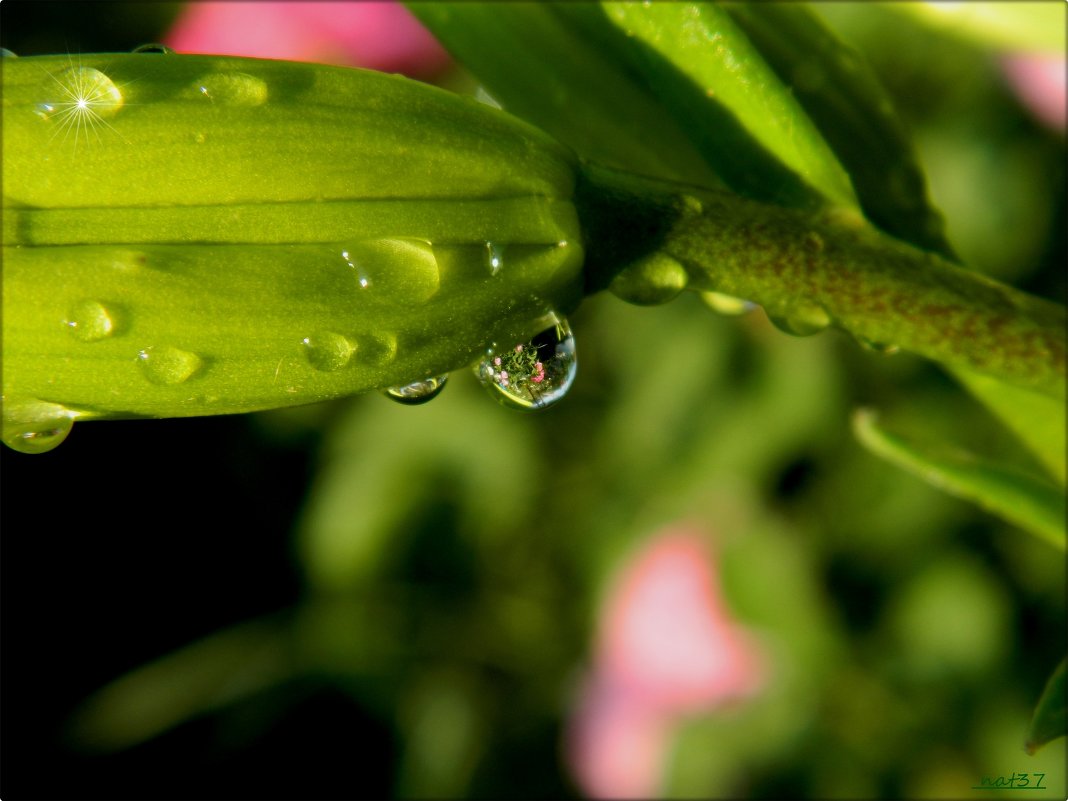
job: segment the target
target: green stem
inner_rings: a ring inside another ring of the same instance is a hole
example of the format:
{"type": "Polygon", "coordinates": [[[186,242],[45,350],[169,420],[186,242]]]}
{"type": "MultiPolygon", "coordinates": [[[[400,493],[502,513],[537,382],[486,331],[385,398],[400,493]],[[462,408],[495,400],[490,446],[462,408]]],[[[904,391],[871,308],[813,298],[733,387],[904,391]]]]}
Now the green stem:
{"type": "Polygon", "coordinates": [[[838,210],[807,212],[756,203],[728,193],[675,185],[587,165],[575,199],[587,238],[587,292],[604,288],[628,266],[651,256],[668,257],[686,269],[689,289],[724,293],[760,303],[771,317],[828,321],[867,342],[894,345],[950,366],[964,367],[1063,399],[1065,392],[1065,307],[1016,290],[876,231],[856,214],[838,210]]]}

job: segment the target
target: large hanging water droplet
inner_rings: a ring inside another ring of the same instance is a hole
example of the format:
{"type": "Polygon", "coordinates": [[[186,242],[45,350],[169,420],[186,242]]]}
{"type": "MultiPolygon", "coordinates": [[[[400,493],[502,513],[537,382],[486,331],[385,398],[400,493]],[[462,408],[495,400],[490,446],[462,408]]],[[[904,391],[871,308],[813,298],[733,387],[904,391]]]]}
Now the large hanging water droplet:
{"type": "Polygon", "coordinates": [[[116,325],[113,313],[97,300],[86,299],[79,302],[72,307],[65,322],[74,337],[83,342],[96,342],[110,337],[115,331],[116,325]]]}
{"type": "Polygon", "coordinates": [[[61,405],[33,399],[5,400],[3,411],[3,430],[2,437],[5,444],[17,451],[29,454],[43,453],[52,450],[64,441],[70,432],[76,415],[73,411],[61,405]]]}
{"type": "Polygon", "coordinates": [[[183,383],[197,373],[203,365],[203,361],[197,354],[170,346],[149,347],[139,352],[138,359],[145,377],[152,383],[163,385],[173,385],[183,383]]]}
{"type": "Polygon", "coordinates": [[[730,316],[737,316],[745,314],[755,309],[757,305],[750,301],[721,293],[705,291],[699,293],[699,297],[706,306],[720,314],[730,316]]]}
{"type": "Polygon", "coordinates": [[[773,325],[781,331],[794,336],[808,336],[816,334],[826,329],[831,324],[831,318],[825,310],[817,306],[808,306],[791,309],[786,315],[769,315],[769,319],[773,325]]]}
{"type": "Polygon", "coordinates": [[[348,364],[356,350],[356,345],[344,336],[336,333],[323,331],[304,338],[302,342],[305,348],[305,355],[310,365],[317,370],[328,372],[339,370],[348,364]]]}
{"type": "Polygon", "coordinates": [[[6,48],[0,48],[0,58],[16,58],[17,54],[10,50],[6,48]]]}
{"type": "Polygon", "coordinates": [[[268,100],[268,88],[266,83],[261,79],[243,72],[215,72],[201,76],[186,89],[185,94],[206,99],[212,102],[238,106],[259,106],[268,100]]]}
{"type": "Polygon", "coordinates": [[[556,403],[567,393],[575,379],[577,364],[574,339],[566,319],[549,314],[546,327],[529,341],[489,346],[483,358],[473,367],[477,377],[494,399],[507,407],[526,411],[546,408],[556,403]]]}
{"type": "Polygon", "coordinates": [[[665,303],[675,298],[688,284],[689,276],[682,264],[673,258],[664,254],[654,253],[629,265],[614,277],[609,286],[609,290],[618,297],[628,302],[640,305],[656,305],[665,303]]]}
{"type": "Polygon", "coordinates": [[[413,382],[406,385],[391,387],[383,391],[386,396],[392,400],[408,405],[418,405],[428,402],[440,394],[446,383],[448,376],[442,375],[413,382]]]}

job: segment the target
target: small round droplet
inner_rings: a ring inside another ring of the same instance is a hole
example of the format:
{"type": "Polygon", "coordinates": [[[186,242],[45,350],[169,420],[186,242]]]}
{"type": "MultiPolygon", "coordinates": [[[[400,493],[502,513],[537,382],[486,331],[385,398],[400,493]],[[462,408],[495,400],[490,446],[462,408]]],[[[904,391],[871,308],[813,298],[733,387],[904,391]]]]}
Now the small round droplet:
{"type": "Polygon", "coordinates": [[[500,271],[503,265],[504,250],[503,246],[493,242],[485,241],[486,257],[486,264],[491,276],[496,276],[500,271]]]}
{"type": "Polygon", "coordinates": [[[667,255],[654,253],[629,265],[614,277],[609,286],[609,290],[622,300],[639,305],[656,305],[666,303],[678,296],[688,284],[689,276],[681,263],[667,255]]]}
{"type": "Polygon", "coordinates": [[[793,308],[785,315],[769,315],[769,319],[776,328],[785,333],[795,336],[808,336],[816,334],[826,329],[831,324],[831,318],[825,310],[817,306],[793,308]]]}
{"type": "Polygon", "coordinates": [[[397,357],[397,336],[391,333],[375,332],[358,335],[358,360],[362,363],[378,366],[384,366],[390,363],[397,357]]]}
{"type": "Polygon", "coordinates": [[[97,68],[79,66],[67,68],[55,74],[50,74],[45,90],[50,97],[37,105],[37,113],[43,120],[55,117],[62,127],[73,130],[76,135],[84,131],[86,135],[95,124],[118,113],[124,105],[124,99],[122,93],[111,79],[97,68]]]}
{"type": "Polygon", "coordinates": [[[6,445],[19,452],[30,454],[42,453],[52,450],[64,441],[70,432],[76,415],[73,411],[61,405],[32,399],[5,400],[3,411],[3,440],[6,445]]]}
{"type": "Polygon", "coordinates": [[[699,293],[700,299],[711,309],[722,315],[733,316],[744,315],[757,307],[753,302],[722,293],[705,291],[699,293]]]}
{"type": "Polygon", "coordinates": [[[139,352],[138,359],[145,377],[152,383],[163,385],[172,385],[179,384],[189,379],[203,367],[203,361],[197,354],[170,346],[149,347],[139,352]]]}
{"type": "Polygon", "coordinates": [[[186,91],[187,95],[198,96],[214,102],[238,106],[260,106],[268,100],[268,88],[266,83],[261,79],[243,72],[214,72],[202,76],[192,83],[186,91]]]}
{"type": "Polygon", "coordinates": [[[480,381],[494,399],[506,407],[526,411],[546,408],[558,402],[569,390],[575,379],[577,364],[574,338],[566,319],[550,314],[544,329],[527,342],[513,343],[499,347],[496,343],[487,348],[485,355],[473,368],[480,381]]]}
{"type": "Polygon", "coordinates": [[[866,350],[886,356],[894,355],[900,351],[900,347],[895,344],[885,343],[871,340],[861,336],[854,336],[854,338],[860,346],[866,350]]]}
{"type": "Polygon", "coordinates": [[[172,55],[176,52],[171,48],[161,43],[146,43],[133,48],[132,53],[144,53],[153,54],[172,55]]]}
{"type": "Polygon", "coordinates": [[[448,376],[443,375],[417,381],[401,386],[395,386],[384,390],[384,394],[392,400],[408,405],[418,405],[428,402],[440,394],[446,383],[448,376]]]}
{"type": "Polygon", "coordinates": [[[99,301],[89,299],[85,299],[74,305],[64,322],[74,337],[83,342],[96,342],[107,338],[114,334],[116,327],[115,320],[112,313],[99,301]]]}
{"type": "Polygon", "coordinates": [[[325,372],[331,372],[347,366],[356,350],[356,345],[344,336],[340,334],[323,331],[302,339],[305,350],[305,355],[309,363],[314,369],[325,372]]]}

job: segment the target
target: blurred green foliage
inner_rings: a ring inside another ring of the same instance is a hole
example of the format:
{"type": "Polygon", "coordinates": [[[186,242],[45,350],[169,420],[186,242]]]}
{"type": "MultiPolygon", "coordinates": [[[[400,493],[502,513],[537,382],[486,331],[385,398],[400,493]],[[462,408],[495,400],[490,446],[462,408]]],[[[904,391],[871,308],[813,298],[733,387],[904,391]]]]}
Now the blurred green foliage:
{"type": "MultiPolygon", "coordinates": [[[[263,413],[238,422],[269,450],[318,445],[301,512],[292,522],[299,598],[285,610],[244,624],[220,618],[217,633],[167,656],[149,646],[123,669],[157,657],[51,721],[67,737],[62,759],[108,761],[107,752],[206,718],[218,747],[176,755],[190,774],[209,776],[223,753],[251,753],[241,793],[270,796],[275,778],[263,732],[291,724],[293,707],[317,712],[300,726],[330,725],[315,698],[360,709],[359,727],[329,730],[352,776],[348,784],[322,786],[314,773],[301,777],[309,796],[370,794],[364,773],[383,760],[391,792],[400,797],[546,797],[578,794],[561,758],[562,729],[595,633],[598,606],[607,581],[636,544],[673,520],[697,520],[710,529],[728,604],[739,620],[756,631],[770,656],[769,686],[753,701],[689,721],[674,744],[665,790],[679,797],[967,797],[984,777],[1043,772],[1049,797],[1065,796],[1065,740],[1026,756],[1022,748],[1032,710],[1065,647],[1065,565],[1050,546],[874,457],[850,436],[849,419],[857,406],[877,406],[882,420],[923,437],[966,444],[1006,464],[1034,470],[1033,457],[991,413],[931,364],[907,355],[876,355],[836,333],[801,339],[783,335],[758,311],[737,319],[716,316],[690,295],[656,308],[636,308],[603,294],[588,300],[573,318],[580,375],[567,400],[540,415],[518,416],[487,399],[472,378],[458,373],[434,403],[409,409],[373,394],[326,406],[263,413]]],[[[1064,138],[1033,123],[997,77],[996,55],[985,47],[950,39],[884,9],[841,4],[820,11],[870,60],[912,128],[953,245],[968,263],[1055,299],[1064,293],[1064,138]]],[[[98,484],[98,502],[120,508],[124,488],[98,484]]],[[[99,624],[133,638],[138,626],[120,617],[99,624]]],[[[71,670],[100,671],[100,657],[87,652],[71,670]]],[[[5,472],[20,470],[20,458],[4,452],[5,472]]],[[[251,580],[239,572],[230,579],[239,594],[251,580]]],[[[160,554],[182,542],[153,542],[160,554]]],[[[52,482],[70,481],[58,465],[52,482]]]]}

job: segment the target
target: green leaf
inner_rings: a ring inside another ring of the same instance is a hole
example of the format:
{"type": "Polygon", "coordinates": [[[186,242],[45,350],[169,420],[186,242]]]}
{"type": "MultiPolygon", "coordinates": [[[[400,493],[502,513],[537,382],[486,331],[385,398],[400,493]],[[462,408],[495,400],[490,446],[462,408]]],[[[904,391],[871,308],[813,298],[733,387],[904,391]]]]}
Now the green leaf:
{"type": "Polygon", "coordinates": [[[698,146],[731,188],[755,198],[797,204],[806,202],[805,189],[814,190],[835,205],[854,206],[858,205],[847,175],[830,148],[797,100],[723,8],[710,3],[603,3],[606,12],[639,47],[642,56],[638,61],[649,84],[687,127],[701,137],[698,146]]]}
{"type": "Polygon", "coordinates": [[[159,735],[186,721],[212,712],[292,679],[297,674],[299,661],[294,656],[291,613],[253,620],[219,631],[128,673],[95,692],[82,704],[69,721],[67,737],[81,748],[96,752],[111,752],[131,747],[159,735]]]}
{"type": "Polygon", "coordinates": [[[1051,676],[1036,707],[1027,737],[1026,749],[1029,754],[1033,754],[1044,744],[1066,735],[1068,724],[1066,720],[1066,707],[1068,707],[1068,690],[1066,690],[1066,661],[1062,660],[1051,676]]]}
{"type": "Polygon", "coordinates": [[[1066,479],[1066,421],[1063,401],[999,381],[991,377],[961,369],[955,369],[951,372],[964,386],[1002,420],[1004,424],[1018,436],[1056,480],[1063,486],[1066,479]]]}
{"type": "Polygon", "coordinates": [[[890,98],[863,57],[842,42],[803,4],[767,3],[743,3],[724,6],[807,112],[848,172],[866,216],[885,231],[915,246],[954,258],[944,233],[942,218],[928,198],[923,171],[914,148],[890,98]]]}
{"type": "Polygon", "coordinates": [[[1041,52],[1063,56],[1066,42],[1064,3],[1030,2],[1005,3],[971,0],[967,2],[886,3],[885,7],[910,16],[916,20],[954,36],[982,46],[1014,51],[1041,52]]]}
{"type": "Polygon", "coordinates": [[[613,166],[673,179],[715,185],[716,179],[682,129],[620,56],[626,40],[595,4],[440,2],[411,2],[408,7],[507,110],[541,127],[584,157],[613,166]]]}
{"type": "Polygon", "coordinates": [[[986,461],[968,453],[943,446],[921,445],[885,430],[877,424],[875,412],[861,409],[853,417],[853,428],[858,438],[869,450],[953,495],[975,502],[984,509],[1028,531],[1063,550],[1066,542],[1065,527],[1066,506],[1064,493],[1062,489],[1042,479],[1007,466],[986,461]]]}

